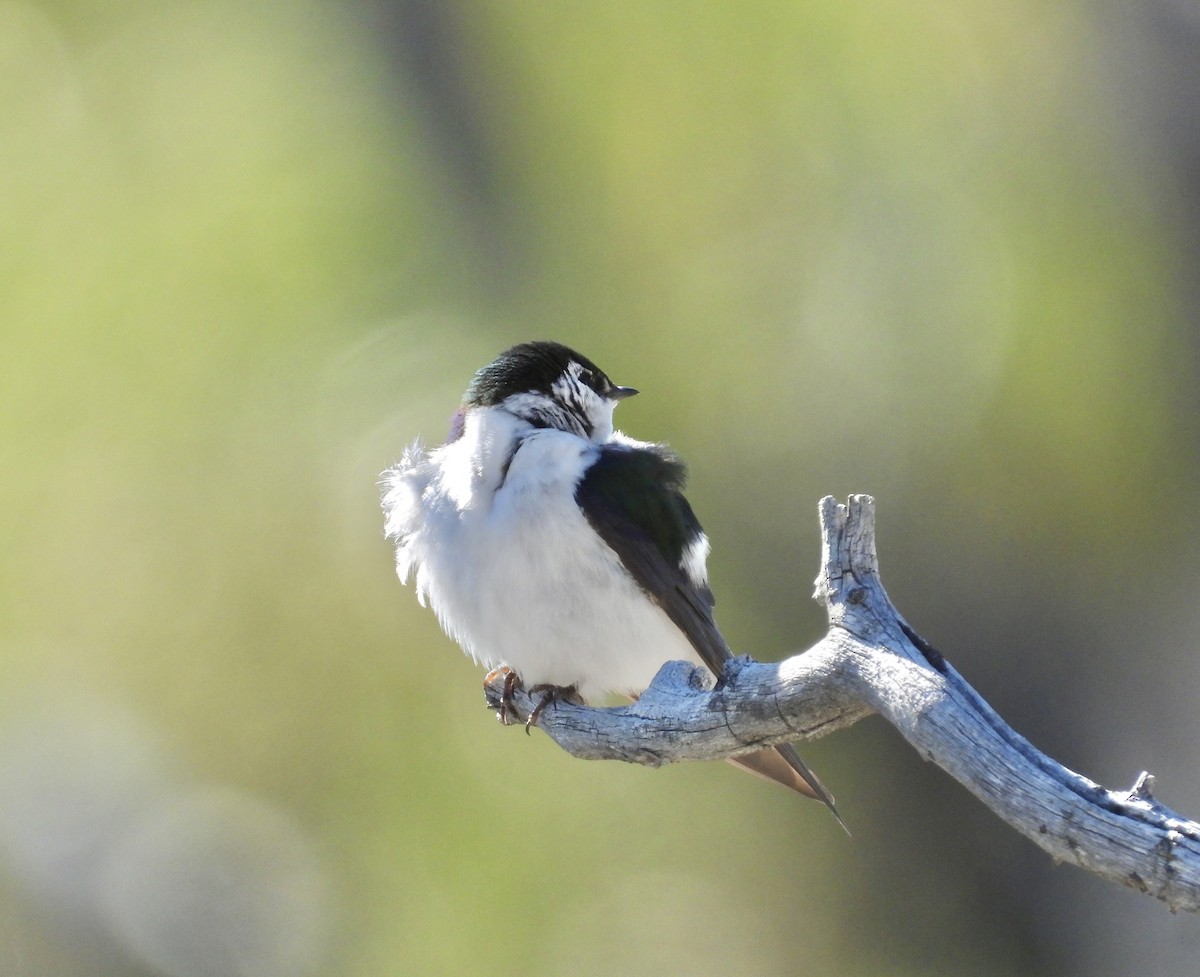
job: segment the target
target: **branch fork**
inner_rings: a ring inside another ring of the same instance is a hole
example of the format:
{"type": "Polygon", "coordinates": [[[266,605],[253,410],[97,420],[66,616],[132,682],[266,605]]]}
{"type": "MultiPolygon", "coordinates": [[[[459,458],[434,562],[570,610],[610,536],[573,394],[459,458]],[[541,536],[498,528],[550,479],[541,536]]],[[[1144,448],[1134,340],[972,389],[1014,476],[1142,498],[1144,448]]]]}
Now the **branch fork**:
{"type": "MultiPolygon", "coordinates": [[[[924,757],[944,769],[1009,824],[1055,858],[1158,898],[1173,911],[1200,912],[1200,824],[1173,812],[1153,797],[1154,777],[1145,771],[1127,791],[1107,790],[1043,754],[1007,725],[977,692],[895,610],[880,581],[875,545],[874,499],[858,494],[842,506],[829,496],[821,501],[822,564],[813,596],[828,609],[829,632],[807,651],[775,664],[739,658],[729,663],[723,680],[714,688],[708,673],[685,662],[668,662],[636,703],[617,708],[593,708],[560,701],[541,713],[536,724],[567,752],[582,759],[614,759],[654,766],[681,761],[721,759],[775,744],[824,736],[878,712],[924,757]]],[[[506,707],[521,718],[537,707],[536,697],[513,688],[506,707]]],[[[490,707],[499,708],[503,689],[495,681],[485,686],[490,707]]]]}

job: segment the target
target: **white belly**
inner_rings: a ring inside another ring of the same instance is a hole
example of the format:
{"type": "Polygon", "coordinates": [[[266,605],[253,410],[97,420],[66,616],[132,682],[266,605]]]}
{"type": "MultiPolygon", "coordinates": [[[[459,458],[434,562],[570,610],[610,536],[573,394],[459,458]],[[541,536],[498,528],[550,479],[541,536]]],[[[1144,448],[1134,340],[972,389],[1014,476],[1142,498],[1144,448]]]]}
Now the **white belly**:
{"type": "MultiPolygon", "coordinates": [[[[465,494],[463,484],[440,484],[436,474],[412,514],[414,529],[405,545],[420,595],[434,608],[445,630],[475,659],[490,668],[505,663],[514,669],[527,687],[538,683],[577,687],[588,700],[609,691],[641,692],[666,660],[699,660],[691,644],[658,606],[648,599],[621,565],[618,557],[592,530],[573,498],[578,475],[595,450],[589,443],[563,432],[546,430],[527,436],[494,496],[478,468],[469,473],[476,491],[465,494]]],[[[453,465],[440,470],[453,481],[453,465]]],[[[437,451],[455,450],[458,442],[437,451]]]]}

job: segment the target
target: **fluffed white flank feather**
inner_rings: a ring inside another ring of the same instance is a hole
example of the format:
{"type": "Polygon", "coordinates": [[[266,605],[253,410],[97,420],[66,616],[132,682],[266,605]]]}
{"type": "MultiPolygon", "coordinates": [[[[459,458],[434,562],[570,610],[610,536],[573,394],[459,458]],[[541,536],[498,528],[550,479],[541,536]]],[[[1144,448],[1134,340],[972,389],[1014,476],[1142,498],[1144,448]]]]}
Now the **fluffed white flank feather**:
{"type": "MultiPolygon", "coordinates": [[[[643,594],[617,557],[589,525],[573,497],[583,471],[597,458],[598,445],[568,432],[534,427],[500,408],[479,408],[468,411],[462,436],[427,453],[416,443],[384,477],[386,533],[397,545],[397,571],[404,582],[414,576],[418,597],[433,608],[446,632],[484,666],[510,665],[528,686],[541,683],[577,687],[587,700],[609,692],[641,692],[666,660],[699,660],[683,633],[643,594]],[[521,450],[511,456],[519,437],[521,450]]],[[[683,564],[692,580],[703,580],[707,541],[691,546],[683,564]]]]}

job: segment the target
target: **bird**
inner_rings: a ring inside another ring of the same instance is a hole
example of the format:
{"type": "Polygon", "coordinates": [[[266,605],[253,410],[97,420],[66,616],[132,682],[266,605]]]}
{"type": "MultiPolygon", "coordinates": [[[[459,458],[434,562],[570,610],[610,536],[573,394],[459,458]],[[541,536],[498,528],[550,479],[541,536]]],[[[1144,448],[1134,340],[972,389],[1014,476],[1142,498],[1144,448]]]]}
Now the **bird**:
{"type": "MultiPolygon", "coordinates": [[[[453,418],[446,442],[428,450],[418,438],[380,478],[385,537],[395,545],[396,570],[403,583],[413,582],[420,604],[431,607],[445,633],[479,664],[505,674],[508,690],[514,681],[546,694],[531,720],[553,699],[592,702],[615,693],[637,698],[665,662],[680,659],[706,668],[719,681],[733,654],[715,622],[706,569],[710,543],[683,492],[687,469],[666,444],[638,441],[614,429],[614,408],[639,390],[615,384],[594,362],[559,342],[533,341],[512,346],[475,373],[453,418]]],[[[734,764],[824,803],[845,829],[831,794],[789,744],[732,757],[734,764]]]]}

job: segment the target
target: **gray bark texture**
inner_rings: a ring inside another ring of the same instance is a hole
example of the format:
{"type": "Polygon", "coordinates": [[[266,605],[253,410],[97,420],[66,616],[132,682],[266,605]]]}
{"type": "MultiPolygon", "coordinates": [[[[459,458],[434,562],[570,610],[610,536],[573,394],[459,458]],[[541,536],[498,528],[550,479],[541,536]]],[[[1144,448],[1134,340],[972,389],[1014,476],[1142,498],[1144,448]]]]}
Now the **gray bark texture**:
{"type": "MultiPolygon", "coordinates": [[[[814,597],[828,609],[829,631],[813,648],[781,662],[769,664],[735,658],[716,689],[707,673],[684,662],[667,663],[637,702],[620,708],[592,708],[559,700],[540,711],[536,724],[561,747],[578,758],[620,760],[653,766],[680,761],[722,759],[769,745],[823,736],[877,712],[923,756],[946,771],[1010,825],[1056,858],[1160,899],[1173,911],[1200,912],[1200,825],[1171,811],[1152,797],[1153,777],[1144,772],[1129,790],[1111,791],[1068,769],[1042,753],[1009,727],[949,663],[908,625],[892,605],[880,581],[875,544],[874,499],[859,494],[842,506],[829,496],[820,502],[823,559],[814,597]]],[[[541,699],[518,688],[512,691],[508,712],[523,720],[541,699]]],[[[498,676],[486,686],[489,705],[498,709],[504,680],[498,676]]]]}

